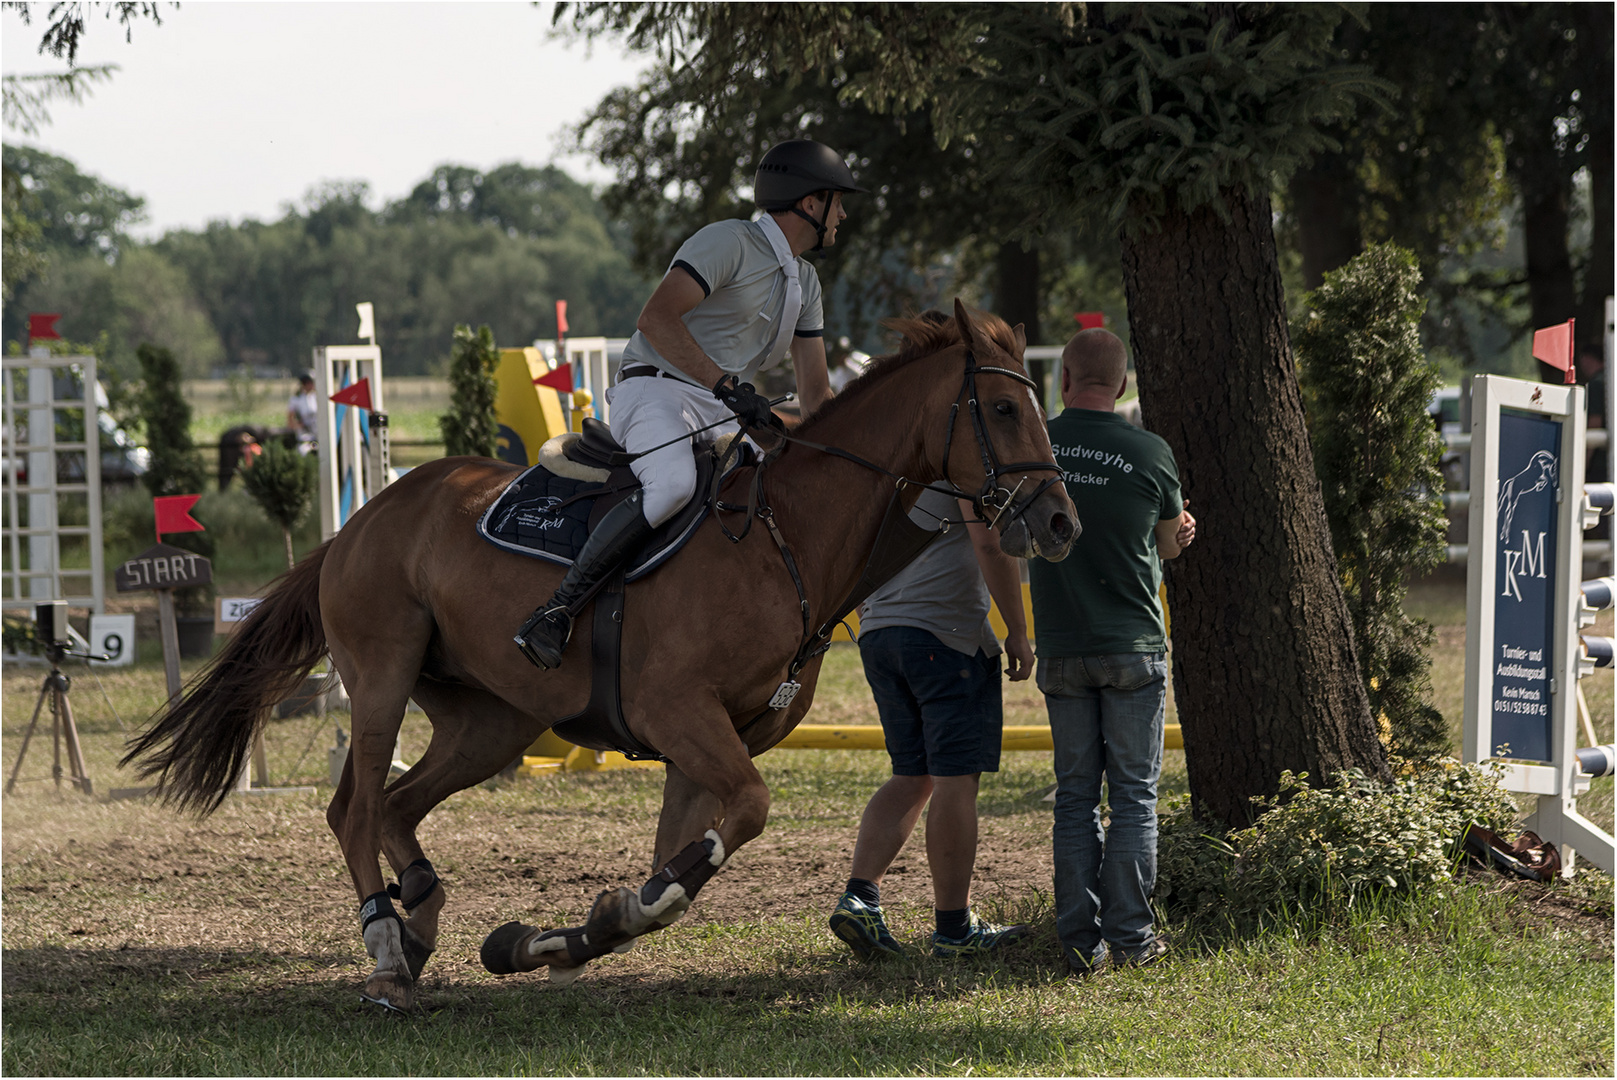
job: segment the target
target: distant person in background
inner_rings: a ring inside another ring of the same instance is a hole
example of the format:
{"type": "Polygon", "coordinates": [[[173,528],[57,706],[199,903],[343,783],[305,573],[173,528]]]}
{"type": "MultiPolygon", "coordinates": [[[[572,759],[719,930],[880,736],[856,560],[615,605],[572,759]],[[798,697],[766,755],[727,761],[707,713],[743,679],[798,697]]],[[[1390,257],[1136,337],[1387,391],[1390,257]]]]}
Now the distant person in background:
{"type": "Polygon", "coordinates": [[[316,421],[318,406],[315,390],[315,381],[312,373],[305,373],[299,377],[299,388],[289,399],[287,411],[287,425],[301,442],[316,440],[316,421]]]}
{"type": "Polygon", "coordinates": [[[872,796],[862,816],[846,890],[829,919],[830,928],[861,958],[902,953],[884,921],[878,886],[927,807],[926,846],[935,910],[932,954],[943,957],[984,954],[1020,938],[1026,927],[993,925],[970,910],[970,893],[978,837],[977,802],[980,773],[997,771],[1002,745],[1001,649],[988,618],[991,596],[1006,620],[1010,679],[1027,680],[1032,662],[1017,561],[999,550],[997,534],[976,519],[969,503],[932,490],[923,493],[911,517],[929,526],[940,519],[964,518],[969,524],[952,526],[896,577],[874,593],[861,608],[858,646],[884,731],[894,775],[872,796]]]}
{"type": "Polygon", "coordinates": [[[1085,528],[1062,563],[1032,560],[1030,571],[1040,690],[1045,694],[1052,732],[1057,786],[1053,833],[1057,932],[1068,967],[1077,976],[1090,973],[1109,955],[1119,965],[1150,963],[1167,951],[1155,932],[1150,899],[1156,876],[1158,783],[1163,752],[1167,643],[1160,601],[1161,560],[1175,558],[1195,537],[1195,522],[1186,509],[1172,452],[1162,437],[1128,424],[1113,408],[1127,386],[1127,355],[1122,340],[1101,328],[1077,333],[1062,353],[1061,392],[1065,410],[1049,422],[1051,444],[1085,528]],[[1111,819],[1103,832],[1100,808],[1104,776],[1111,819]]]}

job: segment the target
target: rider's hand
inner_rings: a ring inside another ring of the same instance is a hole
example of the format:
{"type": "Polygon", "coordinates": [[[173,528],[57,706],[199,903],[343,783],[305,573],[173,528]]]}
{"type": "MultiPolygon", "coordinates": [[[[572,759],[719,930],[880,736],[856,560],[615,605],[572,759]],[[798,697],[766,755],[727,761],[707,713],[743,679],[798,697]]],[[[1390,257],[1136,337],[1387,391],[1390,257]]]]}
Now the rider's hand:
{"type": "Polygon", "coordinates": [[[729,408],[748,428],[783,429],[783,425],[773,413],[768,400],[758,393],[750,383],[741,383],[736,375],[726,375],[717,382],[712,389],[714,396],[729,408]]]}

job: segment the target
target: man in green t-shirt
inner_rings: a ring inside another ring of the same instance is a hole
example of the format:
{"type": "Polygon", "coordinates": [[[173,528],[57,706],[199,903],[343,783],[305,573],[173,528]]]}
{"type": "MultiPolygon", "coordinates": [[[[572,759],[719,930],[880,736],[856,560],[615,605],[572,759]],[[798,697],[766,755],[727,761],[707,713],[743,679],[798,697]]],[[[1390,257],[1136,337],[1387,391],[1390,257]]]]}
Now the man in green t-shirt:
{"type": "Polygon", "coordinates": [[[1176,557],[1195,537],[1195,523],[1185,506],[1172,453],[1163,438],[1133,426],[1113,411],[1127,384],[1127,354],[1121,339],[1103,329],[1078,333],[1063,350],[1062,399],[1066,409],[1048,423],[1051,443],[1084,528],[1065,561],[1031,560],[1029,567],[1035,629],[1038,686],[1045,695],[1051,724],[1058,784],[1053,831],[1057,930],[1068,965],[1075,974],[1088,974],[1110,953],[1115,964],[1141,964],[1160,958],[1167,946],[1154,932],[1149,898],[1155,881],[1157,833],[1156,803],[1163,745],[1167,643],[1160,600],[1161,560],[1176,557]],[[1103,834],[1099,810],[1103,775],[1107,781],[1111,822],[1103,834]]]}

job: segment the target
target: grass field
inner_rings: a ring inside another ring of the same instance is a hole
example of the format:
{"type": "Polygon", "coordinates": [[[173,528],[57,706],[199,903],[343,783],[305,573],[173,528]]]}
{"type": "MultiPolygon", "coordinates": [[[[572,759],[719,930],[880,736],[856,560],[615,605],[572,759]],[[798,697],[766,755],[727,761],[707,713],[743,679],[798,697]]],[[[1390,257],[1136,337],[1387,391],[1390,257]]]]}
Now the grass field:
{"type": "MultiPolygon", "coordinates": [[[[1610,880],[1597,874],[1549,890],[1484,875],[1420,904],[1373,906],[1308,937],[1280,932],[1233,942],[1185,939],[1163,965],[1068,981],[1055,949],[1049,891],[1047,755],[1014,753],[984,782],[977,904],[991,916],[1031,921],[1036,935],[997,962],[961,965],[917,956],[888,965],[860,965],[826,930],[864,800],[885,775],[885,755],[842,751],[773,751],[759,762],[775,796],[769,829],[714,879],[682,923],[592,967],[571,989],[552,988],[537,975],[494,978],[476,960],[482,935],[506,919],[575,926],[600,888],[643,880],[661,784],[657,771],[559,775],[470,790],[447,801],[423,826],[422,837],[450,891],[444,933],[411,1017],[388,1016],[357,999],[368,964],[356,931],[348,876],[322,818],[332,717],[277,722],[268,733],[272,783],[316,785],[316,794],[235,799],[200,823],[147,803],[89,800],[33,778],[4,800],[3,1070],[8,1074],[722,1074],[726,1075],[985,1074],[1472,1074],[1611,1075],[1613,1062],[1610,880]]],[[[113,769],[121,740],[161,695],[160,669],[147,661],[128,671],[77,676],[72,692],[97,792],[137,782],[113,769]]],[[[890,874],[883,894],[899,939],[921,947],[930,928],[929,890],[918,836],[890,874]]],[[[874,713],[851,646],[831,651],[813,721],[871,722],[874,713]]],[[[10,768],[37,691],[40,670],[9,668],[4,676],[3,758],[10,768]]],[[[1024,684],[1011,688],[1008,722],[1037,722],[1036,696],[1024,684]]],[[[425,747],[426,721],[410,713],[402,739],[407,761],[425,747]]],[[[47,777],[50,742],[35,741],[22,775],[47,777]]],[[[1182,753],[1169,753],[1164,793],[1186,790],[1182,753]]]]}

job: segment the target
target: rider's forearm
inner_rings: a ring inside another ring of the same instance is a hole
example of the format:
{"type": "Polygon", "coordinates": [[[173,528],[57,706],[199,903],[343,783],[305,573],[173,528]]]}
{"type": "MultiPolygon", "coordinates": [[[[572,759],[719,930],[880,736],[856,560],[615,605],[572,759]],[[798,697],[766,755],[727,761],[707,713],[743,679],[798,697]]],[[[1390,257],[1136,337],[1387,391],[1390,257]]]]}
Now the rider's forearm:
{"type": "Polygon", "coordinates": [[[652,311],[646,311],[639,321],[638,328],[659,355],[698,384],[710,388],[726,374],[702,350],[678,314],[671,317],[652,311]]]}
{"type": "Polygon", "coordinates": [[[792,353],[796,385],[801,404],[801,415],[806,418],[814,413],[832,398],[823,338],[819,337],[798,337],[793,340],[792,353]]]}

